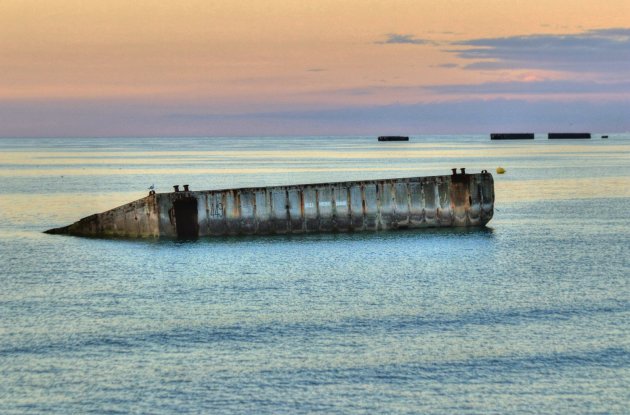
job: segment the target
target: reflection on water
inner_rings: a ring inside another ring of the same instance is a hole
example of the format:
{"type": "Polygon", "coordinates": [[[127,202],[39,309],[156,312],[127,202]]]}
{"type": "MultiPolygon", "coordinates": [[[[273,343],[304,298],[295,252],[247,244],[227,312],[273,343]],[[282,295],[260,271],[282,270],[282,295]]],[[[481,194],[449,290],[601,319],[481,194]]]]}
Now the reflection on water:
{"type": "Polygon", "coordinates": [[[630,198],[630,177],[625,177],[606,177],[569,179],[571,178],[529,180],[495,181],[496,204],[500,206],[502,202],[522,202],[577,199],[608,198],[630,198]]]}

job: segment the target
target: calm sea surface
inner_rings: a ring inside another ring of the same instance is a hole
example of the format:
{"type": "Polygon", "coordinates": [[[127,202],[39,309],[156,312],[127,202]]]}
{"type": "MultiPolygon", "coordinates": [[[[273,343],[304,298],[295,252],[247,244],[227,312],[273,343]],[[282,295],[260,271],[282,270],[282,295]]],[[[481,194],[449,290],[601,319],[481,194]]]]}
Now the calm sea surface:
{"type": "Polygon", "coordinates": [[[374,137],[127,139],[0,139],[0,414],[255,413],[266,414],[477,413],[630,413],[630,135],[612,135],[606,140],[548,140],[539,135],[535,141],[491,142],[487,136],[412,137],[409,143],[378,143],[374,137]],[[189,184],[193,190],[330,181],[449,174],[452,167],[493,171],[501,165],[508,173],[495,176],[495,216],[485,229],[203,239],[195,242],[91,239],[43,234],[43,230],[68,224],[86,216],[143,197],[152,183],[163,193],[176,184],[189,184]]]}

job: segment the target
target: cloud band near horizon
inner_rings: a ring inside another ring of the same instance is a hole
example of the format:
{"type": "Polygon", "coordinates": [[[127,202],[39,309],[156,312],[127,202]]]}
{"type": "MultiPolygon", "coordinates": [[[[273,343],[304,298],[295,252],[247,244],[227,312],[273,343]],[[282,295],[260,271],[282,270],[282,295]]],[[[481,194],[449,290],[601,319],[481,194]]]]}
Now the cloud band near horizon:
{"type": "Polygon", "coordinates": [[[576,101],[570,102],[548,101],[539,102],[511,99],[490,99],[361,107],[341,107],[327,110],[305,111],[290,110],[236,114],[207,113],[201,108],[183,108],[179,110],[157,105],[135,108],[124,102],[96,102],[79,104],[65,102],[35,104],[36,117],[19,123],[7,124],[8,119],[21,119],[25,105],[31,112],[34,104],[9,105],[0,103],[0,121],[13,127],[2,132],[4,137],[121,137],[130,136],[147,137],[204,136],[334,135],[427,134],[458,134],[487,133],[495,131],[530,131],[541,132],[564,130],[578,130],[613,133],[630,131],[630,99],[601,102],[576,101]]]}
{"type": "Polygon", "coordinates": [[[630,28],[610,28],[608,29],[590,30],[582,33],[557,35],[541,34],[495,38],[475,39],[453,42],[452,46],[463,46],[467,48],[452,49],[448,51],[467,61],[475,61],[466,65],[465,69],[484,70],[513,69],[538,69],[571,72],[586,72],[626,74],[630,69],[630,28]]]}

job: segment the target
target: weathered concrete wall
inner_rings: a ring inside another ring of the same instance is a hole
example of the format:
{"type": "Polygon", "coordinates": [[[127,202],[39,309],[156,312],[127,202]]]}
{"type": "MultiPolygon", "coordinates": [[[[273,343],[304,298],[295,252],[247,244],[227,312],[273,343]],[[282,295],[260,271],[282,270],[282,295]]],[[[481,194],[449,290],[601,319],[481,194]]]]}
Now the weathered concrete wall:
{"type": "Polygon", "coordinates": [[[494,189],[492,174],[485,172],[475,174],[457,174],[442,176],[268,187],[202,191],[188,191],[156,194],[106,212],[88,217],[70,226],[49,231],[53,233],[66,233],[80,235],[146,237],[178,237],[191,238],[220,235],[277,234],[319,232],[344,232],[450,226],[483,226],[493,217],[494,189]]]}
{"type": "Polygon", "coordinates": [[[160,194],[160,233],[164,236],[177,237],[177,213],[173,203],[179,198],[193,198],[197,199],[198,236],[253,234],[274,234],[321,232],[341,232],[448,226],[481,226],[486,224],[493,216],[494,192],[493,177],[488,173],[382,180],[252,188],[160,194]]]}
{"type": "Polygon", "coordinates": [[[156,203],[157,195],[153,194],[146,197],[104,212],[88,216],[70,225],[65,227],[48,230],[47,233],[66,234],[85,236],[112,237],[131,237],[135,238],[146,237],[160,237],[158,214],[158,204],[156,203]]]}

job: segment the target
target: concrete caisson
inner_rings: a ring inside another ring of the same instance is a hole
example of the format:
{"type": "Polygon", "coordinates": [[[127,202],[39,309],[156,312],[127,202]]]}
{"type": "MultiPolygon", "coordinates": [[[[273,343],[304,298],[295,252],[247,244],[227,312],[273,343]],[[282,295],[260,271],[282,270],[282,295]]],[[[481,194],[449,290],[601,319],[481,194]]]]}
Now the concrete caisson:
{"type": "Polygon", "coordinates": [[[266,187],[199,191],[178,191],[167,193],[152,193],[146,197],[102,213],[91,215],[67,226],[46,231],[48,233],[86,236],[148,238],[164,237],[190,239],[226,235],[294,234],[320,232],[352,232],[415,228],[485,226],[493,216],[494,198],[493,176],[485,171],[476,174],[458,173],[453,169],[453,175],[266,187]]]}

